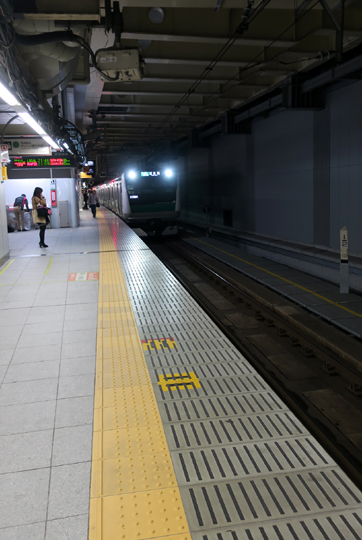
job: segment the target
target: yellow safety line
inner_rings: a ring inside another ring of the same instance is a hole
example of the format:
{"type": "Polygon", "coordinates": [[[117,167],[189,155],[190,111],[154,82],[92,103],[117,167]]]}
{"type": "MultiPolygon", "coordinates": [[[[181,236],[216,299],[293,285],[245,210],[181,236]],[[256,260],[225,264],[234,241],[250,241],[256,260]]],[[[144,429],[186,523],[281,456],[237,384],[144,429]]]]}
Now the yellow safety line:
{"type": "Polygon", "coordinates": [[[7,265],[0,273],[0,275],[4,273],[7,268],[13,263],[15,259],[12,259],[7,265]]]}
{"type": "Polygon", "coordinates": [[[337,302],[334,302],[327,298],[317,293],[287,279],[263,268],[248,261],[234,255],[201,240],[196,238],[193,239],[197,241],[220,252],[236,259],[247,264],[265,272],[271,276],[276,277],[289,284],[293,285],[298,288],[306,292],[311,294],[320,299],[358,317],[362,318],[362,314],[356,312],[345,307],[337,302]]]}
{"type": "Polygon", "coordinates": [[[47,275],[50,269],[53,259],[53,258],[52,256],[49,262],[48,266],[45,272],[45,275],[47,275]]]}
{"type": "Polygon", "coordinates": [[[101,252],[100,257],[96,371],[93,442],[89,540],[140,540],[153,539],[172,540],[191,540],[186,518],[163,427],[126,286],[120,262],[109,228],[103,215],[99,212],[98,219],[101,252]]]}

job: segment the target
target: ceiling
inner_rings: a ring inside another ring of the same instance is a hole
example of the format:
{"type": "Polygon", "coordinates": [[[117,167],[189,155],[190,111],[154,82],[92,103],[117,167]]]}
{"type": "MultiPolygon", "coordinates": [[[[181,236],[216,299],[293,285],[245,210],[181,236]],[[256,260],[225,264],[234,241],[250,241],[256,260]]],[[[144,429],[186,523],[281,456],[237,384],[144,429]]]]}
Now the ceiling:
{"type": "MultiPolygon", "coordinates": [[[[121,171],[125,162],[168,149],[205,125],[223,116],[228,110],[240,107],[275,88],[296,72],[307,72],[316,66],[339,58],[343,48],[343,54],[362,42],[362,0],[344,0],[344,22],[341,18],[340,0],[269,0],[255,0],[249,12],[245,0],[120,0],[120,7],[123,18],[122,47],[138,49],[144,61],[143,79],[135,82],[103,82],[95,68],[88,65],[89,55],[76,42],[29,46],[16,45],[22,60],[49,103],[50,114],[59,105],[59,114],[73,123],[84,134],[88,134],[87,157],[97,157],[99,167],[111,177],[121,171]],[[344,33],[337,31],[341,25],[344,33]]],[[[114,34],[106,29],[104,0],[13,0],[14,24],[17,33],[29,36],[68,28],[89,43],[93,51],[114,45],[114,34]]],[[[32,129],[15,122],[7,128],[6,134],[31,134],[32,129]]],[[[0,126],[12,116],[9,106],[0,102],[0,126]]]]}

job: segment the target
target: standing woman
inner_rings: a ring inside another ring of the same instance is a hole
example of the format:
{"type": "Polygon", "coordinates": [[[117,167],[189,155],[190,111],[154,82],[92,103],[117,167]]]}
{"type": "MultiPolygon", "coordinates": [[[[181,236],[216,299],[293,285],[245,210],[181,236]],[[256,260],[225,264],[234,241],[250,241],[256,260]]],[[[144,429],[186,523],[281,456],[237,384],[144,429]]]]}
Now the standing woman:
{"type": "Polygon", "coordinates": [[[91,192],[91,193],[89,196],[89,205],[91,208],[93,216],[93,218],[96,218],[96,210],[97,204],[99,207],[99,200],[95,190],[94,188],[91,192]]]}
{"type": "Polygon", "coordinates": [[[36,187],[32,199],[32,208],[33,222],[38,224],[40,231],[39,235],[40,239],[39,246],[46,248],[49,246],[44,243],[45,231],[46,227],[49,222],[48,217],[38,217],[37,205],[46,206],[46,200],[43,196],[43,191],[41,187],[36,187]]]}

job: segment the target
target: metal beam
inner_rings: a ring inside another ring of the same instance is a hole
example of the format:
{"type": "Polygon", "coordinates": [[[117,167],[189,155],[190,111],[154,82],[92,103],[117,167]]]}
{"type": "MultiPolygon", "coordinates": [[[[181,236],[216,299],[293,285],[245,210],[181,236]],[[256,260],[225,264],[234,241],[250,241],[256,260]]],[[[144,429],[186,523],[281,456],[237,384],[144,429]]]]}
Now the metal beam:
{"type": "MultiPolygon", "coordinates": [[[[182,115],[174,117],[176,118],[175,122],[184,122],[183,116],[188,119],[188,122],[193,122],[194,125],[202,124],[211,120],[215,120],[215,117],[205,116],[196,116],[182,115]]],[[[148,119],[151,118],[155,121],[160,122],[165,118],[165,114],[140,115],[142,114],[129,114],[125,115],[122,115],[126,118],[144,118],[148,119]]]]}
{"type": "MultiPolygon", "coordinates": [[[[184,96],[186,92],[152,92],[154,91],[136,92],[131,91],[129,92],[117,91],[113,91],[103,90],[101,95],[108,95],[131,96],[136,98],[144,96],[155,97],[172,97],[179,98],[184,96]]],[[[243,99],[243,97],[239,95],[231,96],[225,94],[235,88],[236,86],[232,86],[222,94],[219,95],[214,93],[206,92],[195,92],[190,95],[189,98],[190,99],[194,97],[207,97],[205,98],[212,97],[216,99],[221,99],[230,100],[237,99],[235,100],[243,99]]],[[[137,102],[135,102],[133,106],[137,106],[137,102]]],[[[236,88],[240,88],[237,84],[236,88]]]]}
{"type": "MultiPolygon", "coordinates": [[[[116,129],[140,129],[138,130],[147,129],[153,129],[158,126],[159,122],[158,121],[148,122],[137,122],[115,121],[109,121],[99,120],[96,125],[107,125],[107,132],[113,126],[119,126],[121,127],[116,129]]],[[[188,129],[184,122],[181,124],[186,127],[178,126],[176,121],[172,123],[167,123],[168,127],[172,127],[175,129],[181,129],[186,130],[188,129]]],[[[189,126],[191,128],[195,125],[190,123],[189,126]]]]}
{"type": "MultiPolygon", "coordinates": [[[[141,32],[122,32],[122,40],[149,40],[159,42],[173,42],[188,43],[211,44],[224,45],[229,38],[229,36],[222,37],[206,36],[174,35],[176,34],[157,34],[141,32]]],[[[233,45],[244,46],[264,47],[269,46],[272,40],[271,39],[251,38],[237,38],[233,44],[233,45]]],[[[273,43],[273,47],[288,48],[295,46],[299,41],[283,40],[278,40],[273,43]]]]}
{"type": "Polygon", "coordinates": [[[88,14],[50,13],[14,13],[14,19],[42,20],[53,20],[76,21],[93,21],[100,22],[101,18],[100,14],[88,14]]]}
{"type": "MultiPolygon", "coordinates": [[[[155,64],[178,65],[186,65],[203,66],[207,66],[210,64],[211,58],[206,60],[198,59],[183,59],[161,58],[149,58],[145,57],[144,60],[146,64],[155,64]]],[[[219,61],[216,66],[227,67],[246,67],[251,62],[247,61],[219,61]]],[[[260,64],[261,67],[265,64],[260,64]]]]}
{"type": "MultiPolygon", "coordinates": [[[[193,84],[195,82],[195,78],[184,78],[178,77],[174,78],[158,77],[145,77],[136,83],[164,83],[189,84],[193,84]]],[[[227,83],[231,80],[228,77],[223,79],[205,79],[199,84],[213,84],[218,85],[227,83]]],[[[245,84],[241,84],[238,86],[245,88],[253,90],[263,90],[269,87],[265,85],[253,84],[245,84]]]]}
{"type": "MultiPolygon", "coordinates": [[[[103,103],[105,102],[99,104],[99,107],[116,108],[124,107],[135,108],[143,108],[172,109],[173,105],[172,104],[164,105],[160,104],[130,103],[117,103],[119,104],[111,103],[103,103]]],[[[213,110],[217,110],[221,111],[225,109],[222,107],[213,107],[211,106],[207,109],[213,110]]],[[[182,105],[179,109],[185,109],[189,111],[191,107],[187,105],[182,105]]]]}

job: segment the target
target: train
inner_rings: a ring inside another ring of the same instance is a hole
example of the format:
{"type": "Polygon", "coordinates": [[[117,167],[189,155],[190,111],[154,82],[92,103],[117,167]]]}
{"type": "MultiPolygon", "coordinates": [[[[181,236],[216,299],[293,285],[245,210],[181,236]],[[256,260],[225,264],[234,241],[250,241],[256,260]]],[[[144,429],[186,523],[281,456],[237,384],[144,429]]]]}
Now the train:
{"type": "Polygon", "coordinates": [[[176,171],[170,168],[147,171],[133,168],[123,172],[121,176],[96,187],[97,193],[101,204],[116,214],[132,228],[140,228],[150,236],[169,235],[177,234],[178,230],[177,224],[180,214],[180,202],[179,183],[176,171]]]}

